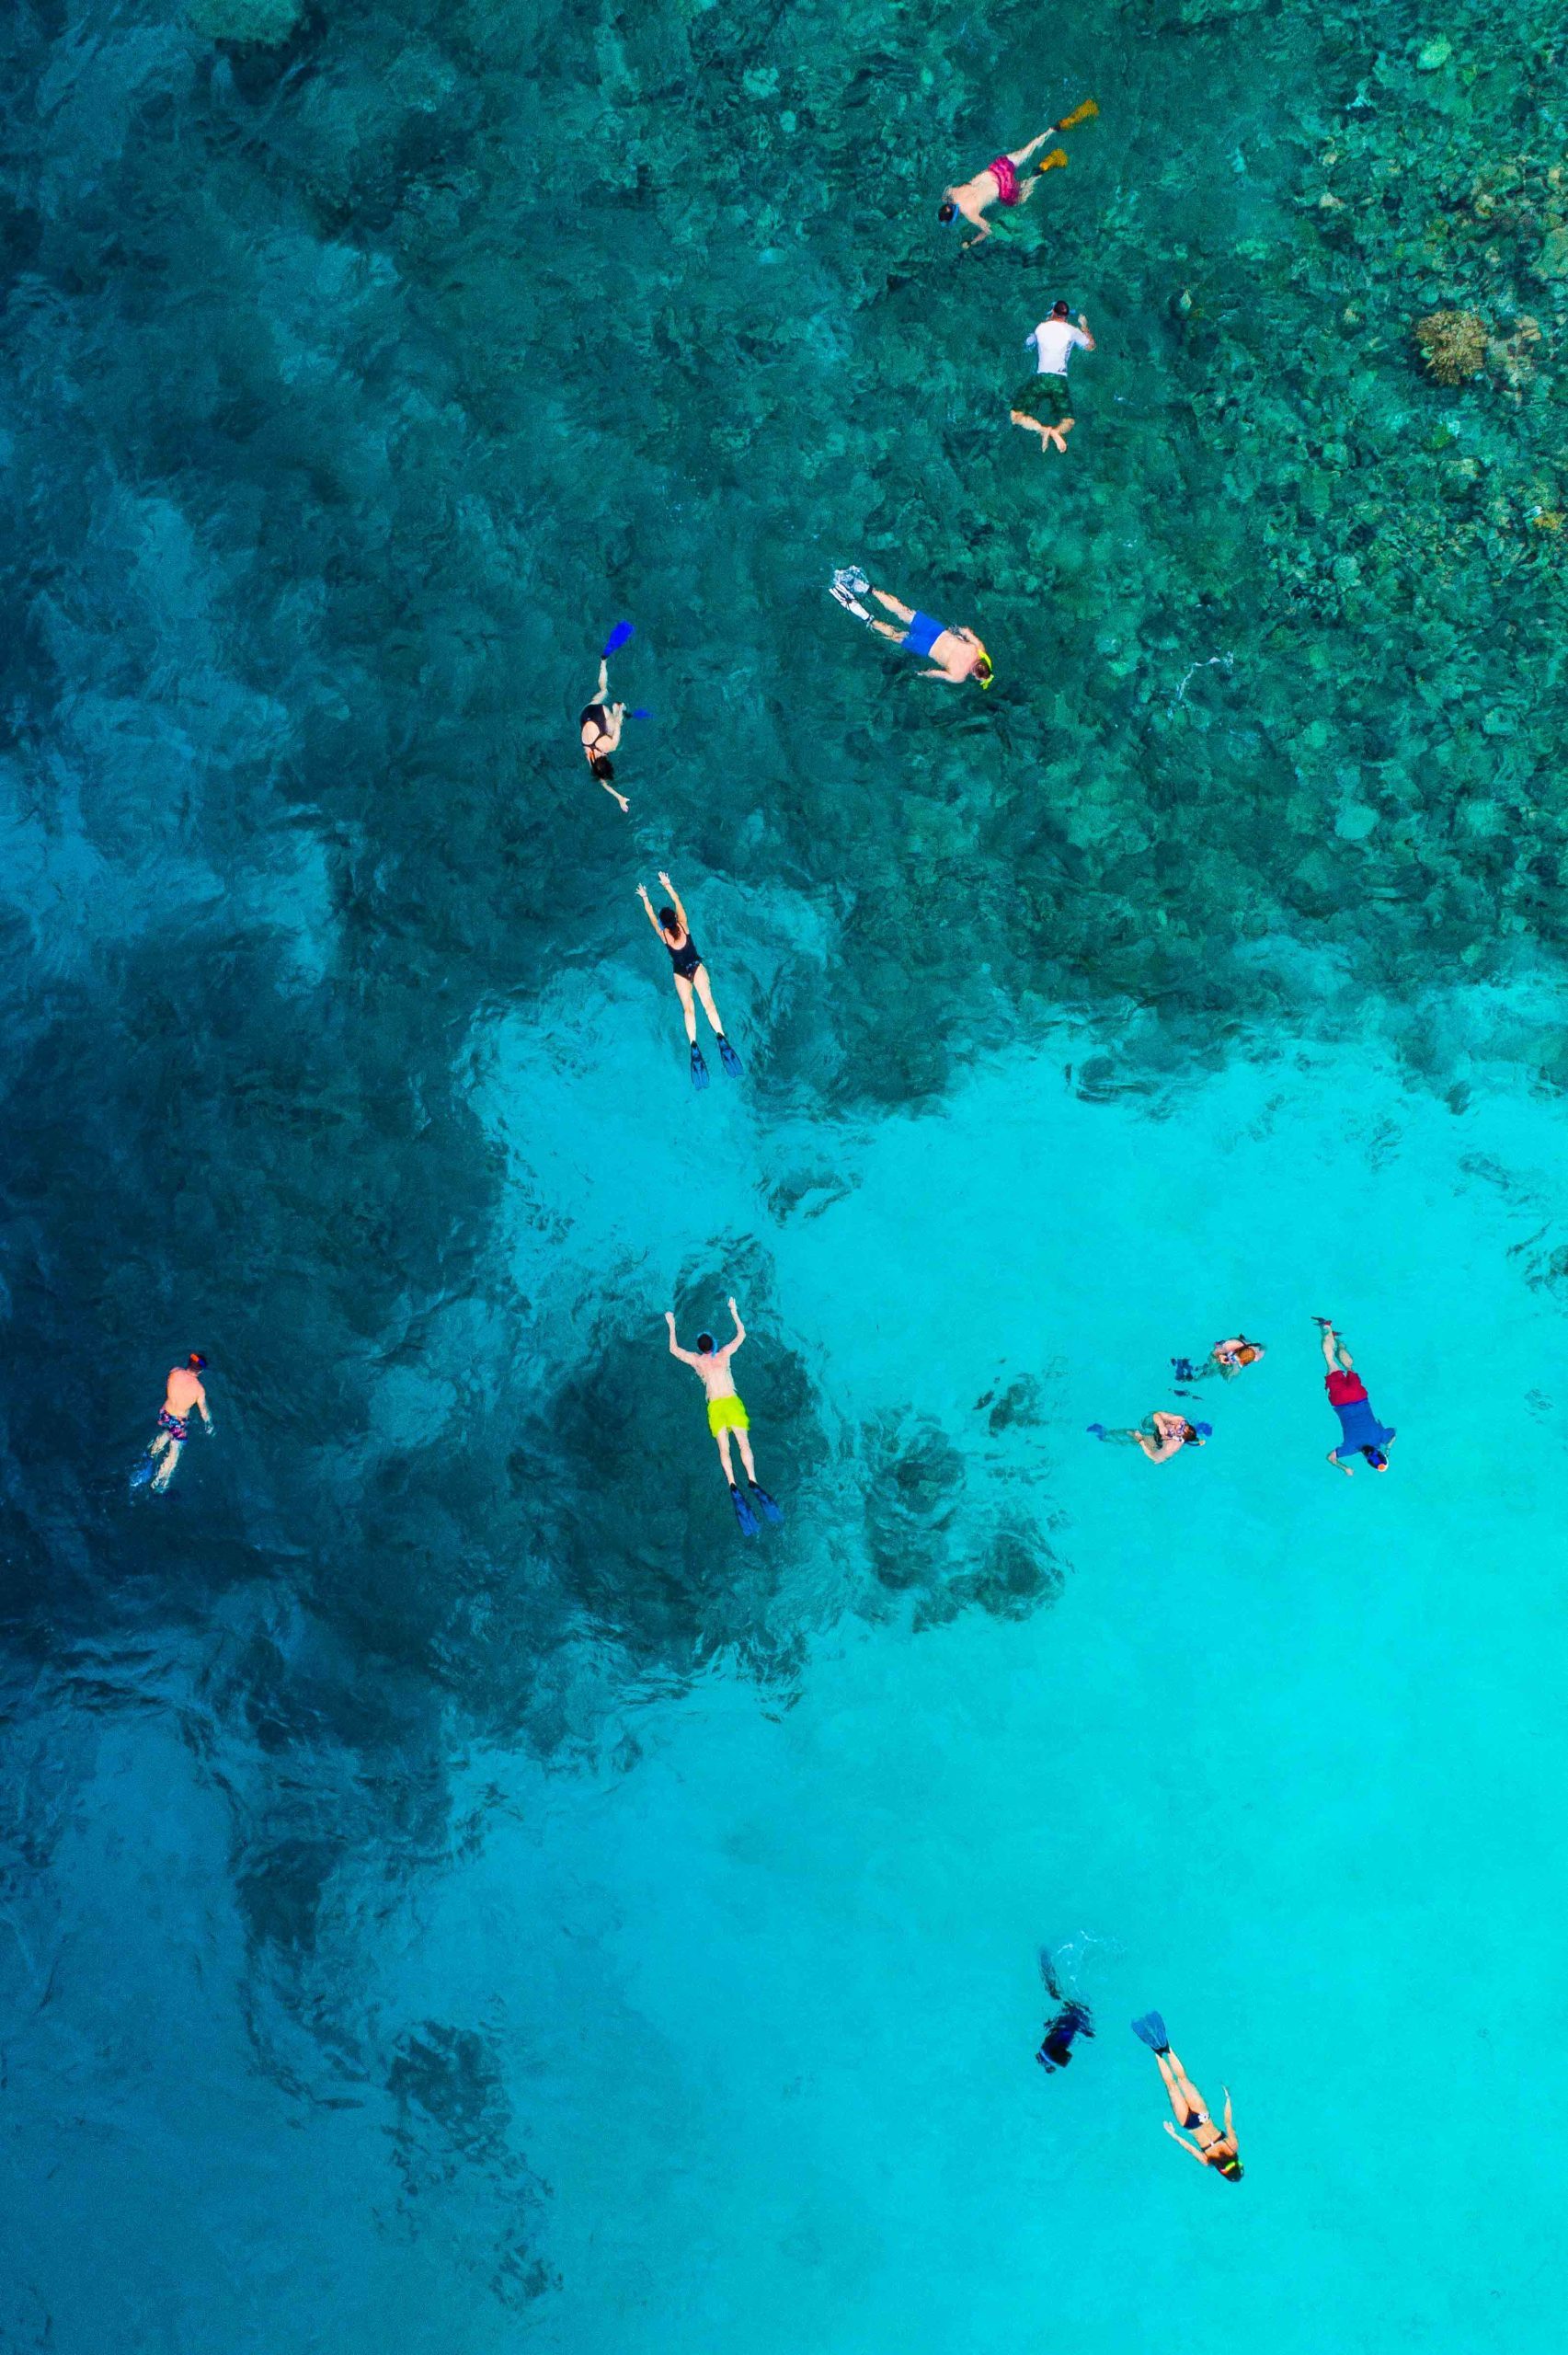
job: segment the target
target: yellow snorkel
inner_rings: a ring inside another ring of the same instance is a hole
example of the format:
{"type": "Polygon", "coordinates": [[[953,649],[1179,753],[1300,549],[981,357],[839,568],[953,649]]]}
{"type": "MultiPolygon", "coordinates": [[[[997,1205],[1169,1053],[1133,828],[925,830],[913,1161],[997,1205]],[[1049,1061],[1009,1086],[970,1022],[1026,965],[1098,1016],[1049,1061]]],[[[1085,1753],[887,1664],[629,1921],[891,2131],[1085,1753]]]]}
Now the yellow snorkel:
{"type": "Polygon", "coordinates": [[[982,648],[977,657],[973,674],[983,690],[989,690],[993,684],[995,673],[988,653],[982,648]]]}

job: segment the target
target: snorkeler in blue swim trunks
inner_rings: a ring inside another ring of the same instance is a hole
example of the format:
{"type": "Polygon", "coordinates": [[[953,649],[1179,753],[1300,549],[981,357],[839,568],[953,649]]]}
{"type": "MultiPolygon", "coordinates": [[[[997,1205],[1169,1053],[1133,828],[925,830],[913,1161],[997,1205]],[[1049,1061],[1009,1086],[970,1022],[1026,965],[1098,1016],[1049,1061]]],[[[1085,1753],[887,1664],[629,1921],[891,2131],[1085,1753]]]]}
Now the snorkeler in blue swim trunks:
{"type": "Polygon", "coordinates": [[[1328,1453],[1327,1461],[1351,1477],[1355,1467],[1347,1459],[1360,1454],[1377,1473],[1388,1469],[1387,1449],[1397,1436],[1393,1428],[1383,1426],[1375,1415],[1362,1380],[1355,1372],[1352,1359],[1331,1321],[1318,1317],[1326,1372],[1325,1391],[1342,1423],[1342,1443],[1328,1453]]]}
{"type": "Polygon", "coordinates": [[[868,585],[868,593],[906,626],[900,629],[873,619],[871,626],[932,666],[920,675],[960,684],[973,678],[982,688],[990,686],[993,675],[990,656],[976,634],[968,626],[951,627],[925,614],[911,609],[887,592],[868,585]]]}

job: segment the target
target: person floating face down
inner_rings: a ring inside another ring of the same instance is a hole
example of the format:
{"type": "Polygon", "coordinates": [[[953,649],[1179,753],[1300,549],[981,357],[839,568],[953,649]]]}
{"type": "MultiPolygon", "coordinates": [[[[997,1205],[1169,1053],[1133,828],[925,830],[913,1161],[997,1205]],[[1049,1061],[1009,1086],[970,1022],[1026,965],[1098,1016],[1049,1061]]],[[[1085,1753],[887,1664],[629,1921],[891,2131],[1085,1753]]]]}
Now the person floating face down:
{"type": "Polygon", "coordinates": [[[773,1499],[758,1483],[750,1436],[750,1419],[734,1384],[730,1360],[747,1337],[733,1295],[728,1302],[735,1327],[732,1339],[720,1350],[710,1333],[700,1333],[694,1353],[679,1346],[674,1312],[666,1312],[670,1353],[692,1368],[702,1381],[706,1396],[709,1430],[715,1442],[738,1525],[745,1535],[757,1535],[759,1527],[750,1504],[735,1481],[731,1455],[731,1437],[738,1445],[752,1500],[771,1523],[782,1523],[783,1512],[773,1499]]]}
{"type": "Polygon", "coordinates": [[[629,811],[629,800],[614,787],[612,757],[621,743],[625,706],[608,703],[608,657],[601,660],[594,700],[586,705],[579,716],[579,734],[584,755],[591,773],[616,801],[624,813],[629,811]]]}
{"type": "Polygon", "coordinates": [[[1067,436],[1075,424],[1074,405],[1069,389],[1068,364],[1074,348],[1094,350],[1095,345],[1083,313],[1073,325],[1065,300],[1057,300],[1048,317],[1039,322],[1025,339],[1025,348],[1036,351],[1036,369],[1013,396],[1010,421],[1040,436],[1042,457],[1051,447],[1065,454],[1067,436]]]}
{"type": "Polygon", "coordinates": [[[1225,2088],[1223,2133],[1213,2122],[1199,2094],[1171,2046],[1161,2015],[1153,2012],[1132,2023],[1133,2032],[1153,2051],[1177,2123],[1165,2122],[1165,2131],[1190,2154],[1230,2183],[1240,2182],[1244,2171],[1239,2158],[1229,2087],[1225,2088]],[[1184,2138],[1188,2131],[1194,2136],[1191,2143],[1184,2138]]]}
{"type": "Polygon", "coordinates": [[[212,1433],[212,1425],[200,1376],[209,1362],[201,1352],[191,1352],[183,1365],[171,1369],[166,1380],[165,1403],[159,1412],[157,1430],[146,1452],[146,1462],[142,1470],[155,1491],[162,1493],[167,1488],[189,1434],[191,1414],[199,1414],[207,1433],[212,1433]]]}
{"type": "Polygon", "coordinates": [[[950,684],[963,684],[971,679],[982,688],[990,688],[994,675],[988,650],[968,626],[948,626],[930,615],[910,607],[881,589],[868,585],[868,592],[904,625],[900,629],[874,619],[870,626],[931,666],[918,673],[922,678],[940,678],[950,684]]]}
{"type": "Polygon", "coordinates": [[[721,1062],[729,1077],[739,1078],[743,1072],[742,1063],[724,1032],[705,964],[692,937],[683,904],[668,874],[660,872],[658,879],[672,902],[656,913],[645,887],[639,882],[636,890],[645,911],[670,957],[676,991],[681,1006],[689,1043],[691,1077],[693,1088],[700,1091],[709,1086],[709,1071],[697,1041],[695,1003],[699,998],[714,1032],[721,1062]]]}
{"type": "Polygon", "coordinates": [[[993,231],[984,216],[992,203],[1012,209],[1027,203],[1044,172],[1068,165],[1066,150],[1057,147],[1044,156],[1026,181],[1021,183],[1018,174],[1049,138],[1095,116],[1100,109],[1089,99],[1059,121],[1051,123],[1021,149],[998,155],[986,168],[968,180],[944,189],[937,219],[945,225],[959,216],[975,227],[978,235],[964,241],[965,250],[989,237],[993,231]]]}
{"type": "Polygon", "coordinates": [[[1393,1428],[1382,1425],[1376,1416],[1361,1379],[1355,1372],[1353,1360],[1330,1320],[1318,1317],[1325,1369],[1325,1391],[1341,1421],[1341,1444],[1328,1452],[1327,1462],[1349,1476],[1354,1476],[1353,1456],[1361,1455],[1375,1472],[1387,1471],[1389,1459],[1386,1451],[1397,1435],[1393,1428]]]}

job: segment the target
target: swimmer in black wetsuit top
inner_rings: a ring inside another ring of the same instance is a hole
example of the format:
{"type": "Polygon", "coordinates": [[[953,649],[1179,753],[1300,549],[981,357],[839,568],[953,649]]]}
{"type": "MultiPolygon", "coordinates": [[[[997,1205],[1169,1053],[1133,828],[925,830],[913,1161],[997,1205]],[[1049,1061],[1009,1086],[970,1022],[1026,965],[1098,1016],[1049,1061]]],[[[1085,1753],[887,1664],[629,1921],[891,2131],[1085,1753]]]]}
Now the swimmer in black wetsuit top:
{"type": "Polygon", "coordinates": [[[1050,1950],[1042,1948],[1039,1957],[1040,1976],[1049,1999],[1059,2007],[1055,2017],[1047,2022],[1042,2032],[1042,2041],[1034,2058],[1048,2074],[1068,2066],[1071,2057],[1071,2045],[1077,2037],[1093,2038],[1091,2009],[1075,1995],[1070,1995],[1060,1983],[1050,1950]]]}
{"type": "Polygon", "coordinates": [[[692,1083],[698,1091],[709,1085],[707,1066],[696,1040],[695,1000],[699,998],[715,1033],[722,1063],[731,1078],[742,1075],[741,1063],[727,1038],[714,999],[706,966],[691,936],[683,905],[669,876],[661,872],[658,878],[673,902],[656,913],[644,885],[635,887],[649,920],[670,954],[677,993],[681,1005],[690,1048],[692,1083]]]}

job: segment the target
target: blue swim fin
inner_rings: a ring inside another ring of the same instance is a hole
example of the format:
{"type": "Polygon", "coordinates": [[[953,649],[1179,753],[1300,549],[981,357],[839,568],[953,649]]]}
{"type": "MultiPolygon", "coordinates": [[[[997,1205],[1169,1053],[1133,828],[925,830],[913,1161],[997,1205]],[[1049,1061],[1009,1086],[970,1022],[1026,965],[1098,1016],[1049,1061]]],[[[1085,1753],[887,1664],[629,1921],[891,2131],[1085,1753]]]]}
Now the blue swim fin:
{"type": "Polygon", "coordinates": [[[691,1047],[691,1077],[693,1089],[699,1092],[707,1088],[710,1083],[710,1077],[705,1062],[699,1046],[693,1041],[691,1047]]]}
{"type": "Polygon", "coordinates": [[[612,629],[603,649],[604,660],[608,658],[629,641],[635,633],[634,625],[627,621],[623,621],[616,624],[612,629]]]}
{"type": "Polygon", "coordinates": [[[743,1075],[743,1066],[737,1053],[727,1038],[722,1033],[717,1036],[717,1047],[722,1064],[728,1076],[738,1079],[743,1075]]]}
{"type": "Polygon", "coordinates": [[[1168,2034],[1162,2017],[1157,2012],[1152,2012],[1131,2023],[1133,2032],[1157,2053],[1167,2052],[1170,2048],[1168,2034]]]}
{"type": "Polygon", "coordinates": [[[645,719],[653,716],[651,710],[646,707],[637,707],[631,711],[629,716],[634,719],[645,719]]]}
{"type": "Polygon", "coordinates": [[[759,1525],[749,1504],[738,1487],[732,1483],[730,1491],[738,1522],[743,1535],[754,1537],[759,1534],[759,1525]]]}
{"type": "Polygon", "coordinates": [[[1104,1441],[1106,1436],[1105,1427],[1101,1423],[1095,1422],[1086,1427],[1089,1433],[1104,1441]]]}
{"type": "Polygon", "coordinates": [[[750,1484],[753,1499],[769,1522],[776,1526],[783,1524],[784,1517],[782,1510],[771,1495],[753,1479],[750,1484]]]}
{"type": "Polygon", "coordinates": [[[155,1464],[150,1454],[144,1453],[130,1474],[129,1486],[133,1492],[149,1486],[154,1476],[155,1464]]]}

